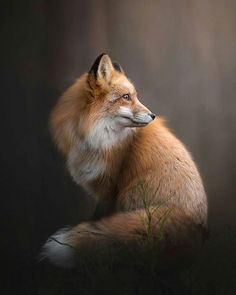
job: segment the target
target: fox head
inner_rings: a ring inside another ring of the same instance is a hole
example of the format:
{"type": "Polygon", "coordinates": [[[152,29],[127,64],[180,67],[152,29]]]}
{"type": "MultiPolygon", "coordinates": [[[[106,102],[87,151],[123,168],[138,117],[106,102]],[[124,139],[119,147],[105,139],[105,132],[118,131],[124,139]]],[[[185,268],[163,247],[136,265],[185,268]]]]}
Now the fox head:
{"type": "Polygon", "coordinates": [[[135,132],[137,128],[146,126],[155,119],[155,115],[138,100],[137,93],[133,84],[129,81],[120,65],[111,61],[110,57],[106,54],[101,54],[95,61],[89,72],[83,75],[75,84],[70,87],[60,99],[54,109],[51,116],[51,126],[54,137],[59,147],[63,152],[67,152],[77,139],[84,140],[93,148],[109,148],[114,145],[119,143],[128,136],[135,132]]]}

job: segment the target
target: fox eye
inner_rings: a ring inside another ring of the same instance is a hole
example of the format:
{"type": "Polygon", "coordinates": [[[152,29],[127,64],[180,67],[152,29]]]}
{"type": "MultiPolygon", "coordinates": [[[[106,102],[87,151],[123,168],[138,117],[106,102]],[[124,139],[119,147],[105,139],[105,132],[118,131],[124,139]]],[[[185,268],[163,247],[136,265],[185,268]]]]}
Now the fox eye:
{"type": "Polygon", "coordinates": [[[131,101],[131,97],[130,94],[124,94],[122,97],[126,100],[131,101]]]}

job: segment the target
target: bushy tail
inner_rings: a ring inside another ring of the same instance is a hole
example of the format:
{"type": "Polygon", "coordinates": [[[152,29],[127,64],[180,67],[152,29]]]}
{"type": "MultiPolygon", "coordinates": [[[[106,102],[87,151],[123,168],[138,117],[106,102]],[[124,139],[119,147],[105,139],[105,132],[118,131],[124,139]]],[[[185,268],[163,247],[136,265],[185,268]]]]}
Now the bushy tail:
{"type": "Polygon", "coordinates": [[[202,228],[193,221],[186,213],[179,209],[171,209],[164,207],[159,209],[151,208],[149,212],[143,209],[130,212],[124,212],[115,214],[96,221],[86,222],[80,224],[72,228],[68,228],[60,230],[50,237],[43,247],[42,254],[42,258],[47,258],[55,265],[63,267],[74,267],[79,259],[83,256],[84,251],[88,251],[92,250],[105,252],[112,247],[123,245],[126,247],[133,247],[145,249],[153,249],[158,253],[159,261],[164,264],[172,264],[178,262],[191,260],[202,245],[202,228]]]}

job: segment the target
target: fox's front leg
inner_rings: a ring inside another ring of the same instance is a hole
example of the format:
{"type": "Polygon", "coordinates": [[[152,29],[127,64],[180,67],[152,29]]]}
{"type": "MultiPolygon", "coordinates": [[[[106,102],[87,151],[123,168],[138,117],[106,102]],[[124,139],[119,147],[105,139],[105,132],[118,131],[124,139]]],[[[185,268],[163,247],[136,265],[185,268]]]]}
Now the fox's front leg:
{"type": "Polygon", "coordinates": [[[106,216],[112,215],[115,211],[115,207],[116,208],[114,200],[110,198],[110,200],[102,201],[98,202],[96,205],[92,220],[97,220],[102,218],[106,216]]]}
{"type": "Polygon", "coordinates": [[[107,216],[109,216],[115,213],[116,212],[117,202],[117,196],[116,198],[117,193],[115,187],[115,185],[110,184],[109,181],[107,181],[110,185],[109,189],[107,189],[107,192],[104,188],[99,194],[94,195],[94,199],[96,200],[96,205],[92,220],[97,220],[107,216]]]}

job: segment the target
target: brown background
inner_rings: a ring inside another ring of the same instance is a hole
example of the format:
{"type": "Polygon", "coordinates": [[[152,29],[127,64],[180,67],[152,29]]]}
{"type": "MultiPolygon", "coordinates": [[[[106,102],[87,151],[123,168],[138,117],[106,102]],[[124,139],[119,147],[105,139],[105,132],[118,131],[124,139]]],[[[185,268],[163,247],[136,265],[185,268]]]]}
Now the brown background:
{"type": "Polygon", "coordinates": [[[78,222],[91,216],[93,209],[93,203],[71,180],[50,138],[47,123],[49,113],[58,96],[82,73],[88,69],[98,54],[108,52],[114,60],[120,62],[130,79],[135,83],[141,99],[154,112],[167,118],[172,129],[191,151],[202,173],[209,199],[209,222],[212,230],[236,225],[235,213],[236,181],[235,139],[236,83],[236,2],[232,0],[194,0],[100,1],[61,1],[1,1],[0,7],[2,72],[1,85],[2,122],[1,127],[1,197],[2,233],[5,238],[1,244],[3,258],[6,263],[4,275],[12,274],[11,281],[32,281],[32,289],[34,276],[30,271],[42,243],[53,232],[60,227],[78,222]]]}

